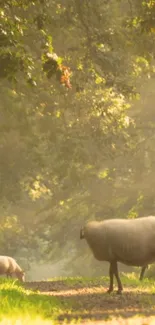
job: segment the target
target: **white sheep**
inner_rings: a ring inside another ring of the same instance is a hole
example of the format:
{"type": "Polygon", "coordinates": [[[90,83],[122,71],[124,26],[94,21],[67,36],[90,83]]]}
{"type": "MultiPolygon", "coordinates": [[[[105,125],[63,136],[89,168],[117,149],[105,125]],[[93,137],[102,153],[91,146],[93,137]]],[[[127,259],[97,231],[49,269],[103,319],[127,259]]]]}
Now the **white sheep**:
{"type": "Polygon", "coordinates": [[[110,283],[108,291],[109,293],[113,291],[113,279],[115,275],[117,281],[118,287],[117,293],[121,293],[123,289],[119,275],[118,271],[117,262],[132,266],[138,266],[142,267],[142,271],[144,272],[147,265],[155,262],[155,216],[149,216],[147,217],[132,219],[115,219],[100,221],[101,222],[95,221],[88,222],[85,226],[81,228],[80,233],[80,237],[81,239],[85,238],[89,246],[92,251],[95,258],[100,261],[108,261],[110,264],[109,273],[110,279],[110,283]]]}
{"type": "Polygon", "coordinates": [[[0,256],[0,275],[4,275],[3,274],[7,275],[7,277],[12,277],[12,275],[14,275],[22,282],[26,281],[25,280],[25,274],[24,272],[17,263],[14,258],[7,256],[0,256]]]}

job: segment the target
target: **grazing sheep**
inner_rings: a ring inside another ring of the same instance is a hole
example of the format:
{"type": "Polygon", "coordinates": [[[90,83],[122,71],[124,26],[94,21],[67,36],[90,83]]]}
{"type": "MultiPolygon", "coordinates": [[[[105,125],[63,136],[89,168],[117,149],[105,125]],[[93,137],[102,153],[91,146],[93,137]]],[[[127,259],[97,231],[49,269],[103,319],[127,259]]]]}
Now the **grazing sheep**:
{"type": "Polygon", "coordinates": [[[100,261],[108,261],[110,264],[109,273],[110,279],[110,283],[108,291],[109,293],[113,291],[113,279],[115,275],[117,281],[118,287],[117,293],[121,293],[123,289],[119,275],[118,271],[117,262],[132,266],[141,266],[144,274],[146,266],[151,263],[155,262],[155,216],[150,216],[146,217],[134,219],[119,219],[105,220],[100,222],[96,221],[88,222],[85,226],[81,228],[80,235],[81,239],[85,238],[89,246],[92,251],[95,258],[100,261]]]}
{"type": "Polygon", "coordinates": [[[22,282],[26,281],[25,280],[25,274],[24,272],[13,258],[8,256],[0,256],[0,275],[6,274],[8,278],[9,277],[12,277],[13,274],[22,282]]]}

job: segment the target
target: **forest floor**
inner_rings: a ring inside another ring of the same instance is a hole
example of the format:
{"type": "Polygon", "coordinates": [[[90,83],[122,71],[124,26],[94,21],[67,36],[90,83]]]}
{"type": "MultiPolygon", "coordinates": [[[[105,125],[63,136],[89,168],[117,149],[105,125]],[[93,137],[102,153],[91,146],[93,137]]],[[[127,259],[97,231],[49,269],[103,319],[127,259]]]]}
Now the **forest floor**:
{"type": "Polygon", "coordinates": [[[108,277],[103,277],[91,279],[75,278],[71,278],[53,279],[49,281],[33,282],[27,282],[21,285],[16,281],[3,279],[0,282],[0,325],[42,325],[72,324],[93,325],[109,324],[116,325],[155,325],[155,286],[154,282],[147,279],[140,283],[133,273],[129,275],[121,275],[121,277],[124,288],[122,295],[117,295],[116,291],[110,295],[106,293],[109,281],[108,277]]]}

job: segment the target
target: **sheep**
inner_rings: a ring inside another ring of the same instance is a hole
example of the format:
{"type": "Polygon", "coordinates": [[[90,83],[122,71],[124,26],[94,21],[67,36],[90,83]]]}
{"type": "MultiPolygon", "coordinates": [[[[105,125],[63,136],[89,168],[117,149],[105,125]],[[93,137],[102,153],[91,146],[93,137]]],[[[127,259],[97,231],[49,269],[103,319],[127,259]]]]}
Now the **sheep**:
{"type": "Polygon", "coordinates": [[[117,281],[118,289],[117,293],[121,294],[123,287],[119,275],[118,269],[117,262],[132,266],[138,266],[142,267],[143,274],[147,265],[155,262],[155,216],[150,216],[146,217],[132,219],[115,219],[100,221],[92,221],[88,222],[85,226],[81,228],[80,233],[80,238],[83,239],[85,238],[95,258],[100,261],[106,261],[110,263],[109,272],[110,281],[109,288],[107,292],[110,293],[113,291],[113,279],[115,275],[117,281]]]}
{"type": "Polygon", "coordinates": [[[147,265],[143,267],[142,267],[140,275],[139,280],[142,281],[144,276],[145,270],[148,269],[148,265],[147,265]]]}
{"type": "Polygon", "coordinates": [[[14,258],[7,256],[0,256],[0,275],[6,274],[7,277],[12,277],[12,275],[16,275],[14,276],[19,279],[21,282],[25,282],[25,273],[20,267],[17,263],[14,258]]]}

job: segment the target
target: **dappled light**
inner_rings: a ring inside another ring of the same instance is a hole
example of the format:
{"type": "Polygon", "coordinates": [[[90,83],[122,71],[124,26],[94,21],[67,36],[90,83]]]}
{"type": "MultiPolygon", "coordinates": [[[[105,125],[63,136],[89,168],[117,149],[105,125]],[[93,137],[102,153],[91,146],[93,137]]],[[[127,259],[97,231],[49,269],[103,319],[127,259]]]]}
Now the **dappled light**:
{"type": "Polygon", "coordinates": [[[128,284],[125,285],[125,293],[119,296],[115,292],[111,295],[107,294],[107,279],[105,278],[86,280],[78,279],[70,280],[72,279],[50,281],[46,282],[34,282],[26,283],[25,286],[34,290],[38,290],[42,295],[46,294],[51,297],[56,296],[63,302],[66,304],[66,309],[65,313],[60,313],[59,320],[67,319],[71,322],[73,319],[92,320],[107,320],[112,317],[117,318],[130,319],[142,313],[143,317],[150,316],[155,316],[155,310],[154,306],[155,302],[155,288],[153,282],[151,288],[151,283],[148,284],[145,280],[142,286],[138,286],[136,278],[134,280],[124,277],[123,280],[124,284],[128,279],[128,284]]]}
{"type": "Polygon", "coordinates": [[[2,304],[0,311],[0,324],[16,325],[31,323],[31,315],[33,324],[47,324],[66,321],[86,324],[101,321],[114,324],[153,324],[154,320],[155,289],[154,285],[155,273],[155,216],[155,201],[155,88],[154,84],[155,70],[155,0],[107,0],[7,0],[0,3],[0,186],[0,293],[2,304]],[[101,222],[87,226],[89,221],[101,222]]]}

